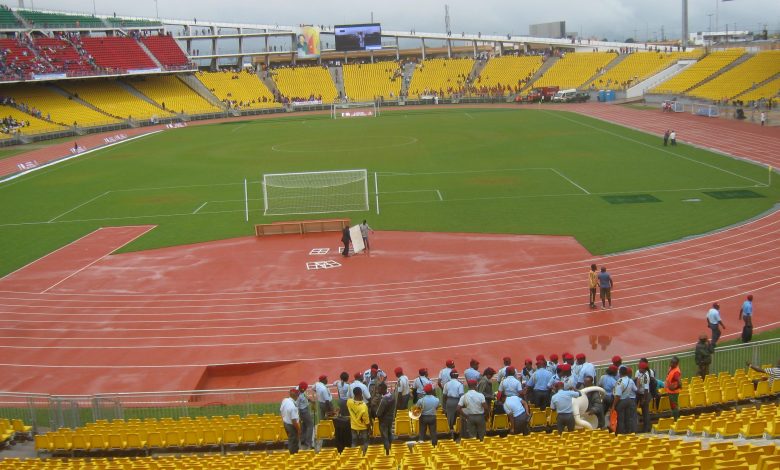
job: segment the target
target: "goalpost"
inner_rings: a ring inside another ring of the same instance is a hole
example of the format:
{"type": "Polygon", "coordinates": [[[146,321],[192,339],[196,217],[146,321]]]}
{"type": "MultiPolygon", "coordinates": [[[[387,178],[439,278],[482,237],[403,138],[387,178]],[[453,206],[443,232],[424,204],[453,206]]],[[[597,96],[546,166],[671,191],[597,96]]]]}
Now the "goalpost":
{"type": "Polygon", "coordinates": [[[262,184],[265,215],[286,215],[328,213],[351,211],[369,211],[368,175],[366,169],[350,170],[271,174],[264,174],[262,184]]]}
{"type": "Polygon", "coordinates": [[[716,105],[706,105],[694,104],[692,110],[692,114],[701,116],[710,117],[719,117],[719,107],[716,105]]]}
{"type": "Polygon", "coordinates": [[[355,102],[353,103],[334,103],[331,107],[331,118],[336,119],[340,118],[361,117],[376,117],[380,114],[378,106],[376,102],[355,102]]]}

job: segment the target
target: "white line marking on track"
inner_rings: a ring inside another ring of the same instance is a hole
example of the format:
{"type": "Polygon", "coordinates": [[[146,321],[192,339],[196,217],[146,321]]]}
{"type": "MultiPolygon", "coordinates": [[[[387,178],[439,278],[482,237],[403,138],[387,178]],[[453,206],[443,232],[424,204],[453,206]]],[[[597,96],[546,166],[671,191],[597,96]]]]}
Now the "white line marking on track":
{"type": "Polygon", "coordinates": [[[85,238],[96,232],[100,230],[100,227],[90,232],[67,244],[52,251],[37,259],[32,261],[0,278],[2,280],[28,267],[33,264],[50,256],[85,238]]]}
{"type": "Polygon", "coordinates": [[[49,220],[47,223],[51,223],[65,215],[78,209],[104,196],[110,193],[110,191],[105,192],[86,201],[68,210],[49,220]]]}
{"type": "Polygon", "coordinates": [[[568,177],[558,170],[554,168],[550,168],[550,170],[554,172],[585,193],[585,194],[590,195],[591,193],[568,177]]]}
{"type": "Polygon", "coordinates": [[[204,207],[208,204],[208,201],[206,201],[192,212],[192,214],[196,214],[204,207]]]}

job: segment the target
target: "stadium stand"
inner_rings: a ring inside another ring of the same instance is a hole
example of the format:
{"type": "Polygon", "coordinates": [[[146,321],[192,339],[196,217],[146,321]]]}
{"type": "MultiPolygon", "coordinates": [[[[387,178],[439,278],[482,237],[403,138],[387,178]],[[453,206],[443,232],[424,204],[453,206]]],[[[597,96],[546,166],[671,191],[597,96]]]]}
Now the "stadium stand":
{"type": "Polygon", "coordinates": [[[704,57],[695,64],[686,69],[650,90],[651,93],[682,93],[690,89],[741,57],[746,52],[741,48],[735,48],[712,52],[704,57]]]}
{"type": "Polygon", "coordinates": [[[0,7],[0,28],[7,29],[19,28],[22,27],[21,23],[12,12],[4,5],[0,7]]]}
{"type": "Polygon", "coordinates": [[[775,78],[775,79],[753,89],[747,91],[736,98],[745,102],[761,100],[767,100],[772,99],[777,100],[778,96],[780,96],[780,78],[775,78]]]}
{"type": "Polygon", "coordinates": [[[115,18],[108,18],[107,20],[112,26],[121,28],[130,27],[151,27],[160,26],[163,24],[157,21],[135,19],[121,18],[115,18]]]}
{"type": "Polygon", "coordinates": [[[149,103],[129,92],[114,80],[104,79],[95,79],[88,81],[71,81],[61,82],[60,86],[70,93],[78,96],[83,100],[112,115],[122,119],[134,118],[143,120],[155,117],[169,117],[171,113],[149,103]]]}
{"type": "Polygon", "coordinates": [[[51,65],[58,71],[62,71],[71,74],[87,75],[94,72],[95,70],[88,60],[79,53],[68,41],[58,38],[40,37],[33,40],[35,46],[38,50],[40,55],[48,60],[51,65]]]}
{"type": "Polygon", "coordinates": [[[333,103],[338,96],[338,92],[328,70],[324,67],[315,66],[313,67],[287,67],[274,69],[271,73],[278,89],[282,96],[287,101],[309,101],[321,99],[323,103],[333,103]]]}
{"type": "Polygon", "coordinates": [[[342,67],[345,93],[352,101],[365,102],[372,101],[379,97],[386,99],[397,99],[401,90],[402,80],[402,70],[398,62],[384,62],[361,64],[347,64],[342,67]]]}
{"type": "Polygon", "coordinates": [[[93,57],[96,64],[101,67],[111,70],[126,71],[130,70],[153,69],[158,67],[134,39],[127,37],[82,37],[81,44],[86,51],[93,57]]]}
{"type": "Polygon", "coordinates": [[[76,125],[86,127],[116,123],[117,119],[82,105],[70,99],[43,85],[34,85],[15,85],[4,87],[3,93],[13,98],[17,103],[40,110],[43,116],[50,115],[53,122],[68,126],[76,125]]]}
{"type": "Polygon", "coordinates": [[[543,75],[532,84],[533,87],[558,86],[562,89],[566,89],[579,88],[596,74],[600,71],[605,69],[610,62],[618,56],[613,52],[590,52],[588,53],[568,53],[551,66],[543,75]]]}
{"type": "Polygon", "coordinates": [[[15,39],[0,39],[0,48],[2,59],[0,64],[2,75],[5,79],[11,79],[18,80],[30,78],[31,74],[36,73],[49,73],[55,71],[55,68],[45,60],[37,56],[35,52],[26,44],[21,43],[15,39]]]}
{"type": "Polygon", "coordinates": [[[541,66],[543,62],[542,56],[503,56],[490,59],[482,70],[477,79],[472,85],[481,93],[485,93],[506,95],[512,93],[518,93],[528,82],[541,66]]]}
{"type": "Polygon", "coordinates": [[[0,138],[6,139],[12,137],[16,130],[23,134],[36,134],[59,131],[65,128],[58,124],[37,118],[14,107],[7,105],[3,105],[0,109],[0,121],[2,125],[0,128],[0,138]]]}
{"type": "Polygon", "coordinates": [[[410,82],[408,96],[417,99],[424,95],[435,95],[446,98],[450,97],[454,94],[464,93],[466,88],[469,77],[475,62],[472,58],[452,59],[435,58],[424,61],[417,65],[410,82]]]}
{"type": "Polygon", "coordinates": [[[636,84],[669,67],[681,59],[699,59],[704,51],[698,50],[683,52],[636,52],[629,55],[620,62],[591,81],[587,86],[600,89],[625,89],[636,84]]]}
{"type": "Polygon", "coordinates": [[[225,70],[217,72],[198,72],[196,76],[212,93],[229,106],[236,109],[262,109],[280,107],[280,103],[274,101],[274,97],[272,93],[256,74],[246,70],[239,72],[225,70]]]}
{"type": "Polygon", "coordinates": [[[105,25],[101,19],[92,16],[80,15],[71,15],[21,9],[16,9],[17,13],[21,15],[24,19],[34,26],[49,28],[72,28],[76,27],[93,28],[104,28],[105,25]]]}
{"type": "Polygon", "coordinates": [[[186,67],[190,65],[190,61],[184,53],[181,48],[171,36],[163,35],[156,35],[152,36],[145,36],[141,38],[141,42],[147,47],[163,66],[170,67],[186,67]]]}
{"type": "Polygon", "coordinates": [[[126,81],[132,86],[165,109],[170,110],[175,113],[196,114],[216,113],[222,110],[216,106],[211,104],[174,75],[166,75],[164,76],[150,76],[126,81]]]}
{"type": "Polygon", "coordinates": [[[714,100],[728,100],[750,88],[755,85],[773,77],[780,72],[780,50],[760,51],[752,57],[699,86],[688,91],[687,95],[714,100]]]}

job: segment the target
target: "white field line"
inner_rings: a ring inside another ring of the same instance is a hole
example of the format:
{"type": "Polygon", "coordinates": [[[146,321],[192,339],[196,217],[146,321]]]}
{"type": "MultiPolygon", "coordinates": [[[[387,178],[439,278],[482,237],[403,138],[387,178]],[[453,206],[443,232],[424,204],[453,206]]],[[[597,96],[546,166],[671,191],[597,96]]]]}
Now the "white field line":
{"type": "Polygon", "coordinates": [[[47,223],[51,223],[65,215],[78,209],[104,196],[110,193],[112,191],[107,191],[86,201],[64,212],[49,220],[47,223]]]}
{"type": "Polygon", "coordinates": [[[206,201],[192,212],[192,214],[196,214],[204,207],[208,204],[208,201],[206,201]]]}
{"type": "Polygon", "coordinates": [[[551,113],[548,111],[544,111],[549,114],[555,114],[556,117],[602,132],[646,147],[654,149],[660,152],[714,169],[752,182],[760,185],[764,183],[743,175],[719,167],[708,163],[704,162],[664,149],[640,141],[627,136],[588,124],[564,116],[560,113],[551,113]]]}
{"type": "Polygon", "coordinates": [[[466,116],[473,120],[475,119],[472,115],[467,112],[463,114],[467,115],[466,116]]]}
{"type": "Polygon", "coordinates": [[[438,189],[436,190],[435,190],[438,196],[439,200],[439,201],[443,201],[443,198],[441,193],[438,189]]]}
{"type": "Polygon", "coordinates": [[[558,170],[554,168],[550,168],[550,170],[554,172],[567,181],[585,193],[585,194],[590,195],[591,193],[583,187],[575,182],[571,179],[558,170]]]}
{"type": "Polygon", "coordinates": [[[98,231],[102,228],[98,228],[61,247],[54,250],[35,260],[30,262],[6,275],[1,278],[0,279],[1,280],[5,279],[10,276],[28,267],[29,266],[50,256],[85,238],[98,231]]]}
{"type": "Polygon", "coordinates": [[[156,227],[152,226],[148,228],[148,229],[129,240],[125,243],[119,247],[113,249],[109,252],[102,256],[94,260],[83,267],[75,271],[51,286],[40,292],[42,294],[46,293],[55,287],[61,284],[89,267],[102,260],[108,256],[122,246],[125,246],[130,243],[144,235],[156,227]]]}

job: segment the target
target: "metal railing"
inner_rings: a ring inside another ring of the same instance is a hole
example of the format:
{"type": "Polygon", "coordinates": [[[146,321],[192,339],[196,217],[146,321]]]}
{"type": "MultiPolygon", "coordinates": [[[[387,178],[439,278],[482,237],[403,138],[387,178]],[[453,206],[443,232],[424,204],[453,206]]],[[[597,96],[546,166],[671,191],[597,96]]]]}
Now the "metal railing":
{"type": "MultiPolygon", "coordinates": [[[[32,426],[35,433],[46,429],[73,428],[98,420],[146,418],[218,416],[278,413],[280,400],[286,396],[289,386],[259,388],[100,394],[88,396],[60,396],[41,394],[9,393],[0,392],[0,418],[21,419],[32,426]]],[[[775,364],[780,355],[780,338],[741,344],[717,347],[709,373],[732,372],[746,366],[747,361],[759,366],[763,364],[775,364]]],[[[656,372],[658,379],[663,379],[668,368],[669,359],[673,356],[679,357],[683,377],[691,377],[697,373],[693,349],[686,351],[648,358],[650,366],[656,372]]],[[[599,375],[603,374],[608,364],[599,364],[596,369],[599,375]]],[[[624,361],[626,365],[636,368],[637,359],[624,361]]],[[[395,382],[388,382],[392,391],[395,382]]],[[[329,387],[333,395],[337,396],[333,388],[329,387]]]]}

